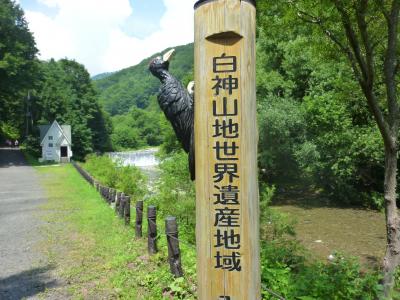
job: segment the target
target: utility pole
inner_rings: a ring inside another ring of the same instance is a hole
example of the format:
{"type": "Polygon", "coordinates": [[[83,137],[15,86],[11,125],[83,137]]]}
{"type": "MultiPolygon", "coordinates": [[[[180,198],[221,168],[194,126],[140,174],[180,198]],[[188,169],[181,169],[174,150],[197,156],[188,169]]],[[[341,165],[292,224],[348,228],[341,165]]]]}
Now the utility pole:
{"type": "Polygon", "coordinates": [[[27,138],[29,134],[29,126],[32,119],[30,108],[31,102],[31,97],[29,89],[28,92],[26,99],[26,125],[25,138],[27,138]]]}

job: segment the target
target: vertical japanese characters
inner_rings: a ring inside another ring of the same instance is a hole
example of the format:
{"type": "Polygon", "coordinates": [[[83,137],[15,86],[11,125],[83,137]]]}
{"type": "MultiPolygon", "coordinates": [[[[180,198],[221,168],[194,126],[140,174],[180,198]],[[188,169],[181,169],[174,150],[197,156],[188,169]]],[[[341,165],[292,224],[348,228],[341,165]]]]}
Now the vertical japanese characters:
{"type": "Polygon", "coordinates": [[[195,111],[196,199],[196,243],[198,251],[197,267],[198,289],[198,297],[202,300],[261,300],[259,253],[259,219],[257,169],[257,135],[255,73],[256,8],[253,2],[236,0],[220,0],[210,1],[200,0],[196,3],[195,16],[195,111]]]}
{"type": "Polygon", "coordinates": [[[212,123],[209,125],[212,133],[212,152],[215,163],[211,167],[212,180],[214,185],[213,192],[213,202],[212,206],[214,218],[213,231],[213,246],[215,250],[214,263],[214,268],[219,269],[226,270],[230,272],[239,272],[242,270],[241,259],[241,224],[240,207],[241,203],[240,190],[240,181],[239,168],[240,170],[239,149],[240,128],[239,121],[238,88],[240,84],[238,74],[238,57],[222,53],[220,56],[212,58],[213,76],[211,85],[213,94],[212,105],[212,123]]]}

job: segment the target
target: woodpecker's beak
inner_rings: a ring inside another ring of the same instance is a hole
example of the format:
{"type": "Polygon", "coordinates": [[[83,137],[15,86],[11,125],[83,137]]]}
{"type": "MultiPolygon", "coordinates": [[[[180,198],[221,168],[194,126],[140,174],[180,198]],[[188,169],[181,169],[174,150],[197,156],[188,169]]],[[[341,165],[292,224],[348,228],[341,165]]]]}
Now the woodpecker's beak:
{"type": "Polygon", "coordinates": [[[168,63],[171,59],[175,51],[175,49],[171,49],[171,50],[164,54],[163,57],[163,61],[166,62],[168,61],[168,63]]]}
{"type": "Polygon", "coordinates": [[[189,83],[187,87],[187,90],[191,96],[192,95],[194,94],[195,83],[196,82],[193,81],[189,82],[189,83]]]}

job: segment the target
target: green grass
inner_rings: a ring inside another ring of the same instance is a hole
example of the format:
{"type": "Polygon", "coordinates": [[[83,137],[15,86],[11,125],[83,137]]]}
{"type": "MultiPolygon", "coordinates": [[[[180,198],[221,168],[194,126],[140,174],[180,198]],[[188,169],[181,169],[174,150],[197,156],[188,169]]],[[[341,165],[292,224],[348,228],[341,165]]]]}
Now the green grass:
{"type": "MultiPolygon", "coordinates": [[[[174,280],[170,274],[167,262],[167,252],[165,239],[163,235],[163,220],[158,220],[160,237],[159,242],[160,253],[153,256],[147,256],[147,245],[145,239],[135,240],[133,226],[125,226],[122,221],[116,217],[114,212],[100,197],[93,187],[84,181],[71,165],[64,165],[57,168],[49,166],[37,169],[40,174],[49,199],[48,203],[43,207],[47,224],[44,229],[47,239],[42,245],[42,249],[47,252],[49,259],[57,266],[56,270],[67,283],[63,288],[67,290],[73,299],[166,299],[161,295],[170,293],[176,290],[177,296],[181,287],[195,289],[195,267],[192,263],[194,256],[194,250],[182,244],[183,260],[186,273],[184,280],[174,280]]],[[[190,296],[181,299],[192,299],[190,296]]],[[[142,232],[146,233],[146,225],[142,232]]]]}
{"type": "Polygon", "coordinates": [[[35,156],[30,152],[26,149],[22,147],[20,147],[20,149],[29,165],[33,166],[37,166],[41,165],[41,164],[35,156]]]}
{"type": "Polygon", "coordinates": [[[30,166],[41,166],[52,165],[56,163],[53,161],[49,161],[39,162],[37,157],[31,152],[23,146],[21,146],[20,149],[24,156],[27,162],[30,166]]]}

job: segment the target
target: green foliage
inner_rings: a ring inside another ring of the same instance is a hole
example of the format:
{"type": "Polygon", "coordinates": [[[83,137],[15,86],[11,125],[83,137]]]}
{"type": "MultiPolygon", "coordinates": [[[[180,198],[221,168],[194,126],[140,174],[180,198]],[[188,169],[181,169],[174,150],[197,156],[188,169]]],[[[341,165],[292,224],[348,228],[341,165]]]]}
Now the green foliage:
{"type": "Polygon", "coordinates": [[[302,269],[299,273],[296,279],[296,290],[292,292],[296,297],[305,296],[311,297],[314,299],[368,299],[377,299],[379,275],[376,273],[370,272],[362,275],[360,271],[360,266],[354,259],[344,258],[340,254],[336,254],[336,259],[332,262],[327,264],[323,263],[318,263],[302,269]]]}
{"type": "Polygon", "coordinates": [[[93,155],[88,155],[83,166],[93,177],[104,185],[113,188],[115,188],[133,197],[133,201],[136,199],[141,199],[144,195],[146,191],[146,182],[147,180],[143,173],[137,168],[133,166],[124,166],[119,162],[115,162],[109,157],[105,155],[101,156],[93,155]]]}
{"type": "Polygon", "coordinates": [[[163,117],[160,122],[164,138],[163,140],[164,140],[160,147],[160,151],[159,152],[161,156],[162,157],[166,157],[171,154],[182,150],[182,146],[178,140],[174,131],[168,120],[164,117],[163,117]]]}
{"type": "MultiPolygon", "coordinates": [[[[103,152],[111,149],[111,144],[108,137],[112,130],[111,122],[97,102],[97,95],[92,85],[89,74],[83,66],[74,61],[63,59],[59,61],[39,62],[36,57],[37,51],[33,36],[29,29],[22,10],[14,1],[6,0],[0,0],[0,118],[1,122],[0,141],[7,137],[13,139],[31,136],[39,136],[37,125],[52,123],[56,119],[62,124],[71,124],[73,141],[72,150],[76,159],[81,159],[88,153],[95,151],[103,152]]],[[[38,148],[32,148],[33,152],[39,152],[38,148]]],[[[32,146],[38,146],[34,143],[27,141],[32,146]]]]}
{"type": "MultiPolygon", "coordinates": [[[[335,300],[344,299],[375,299],[379,291],[378,287],[379,275],[374,271],[361,271],[360,265],[353,259],[343,257],[339,254],[335,254],[335,261],[328,263],[324,263],[307,259],[310,255],[295,238],[294,223],[286,216],[269,206],[276,191],[274,186],[262,185],[260,189],[261,231],[261,256],[262,282],[269,289],[289,299],[330,299],[335,300]]],[[[164,156],[161,166],[162,174],[154,196],[148,200],[157,205],[160,216],[174,215],[178,218],[180,229],[180,238],[194,243],[194,229],[195,225],[192,221],[186,224],[186,220],[195,220],[195,204],[193,186],[188,177],[187,166],[187,155],[181,151],[164,156]]],[[[191,299],[188,295],[188,281],[183,279],[170,285],[166,292],[167,296],[172,294],[179,299],[191,299]]],[[[275,299],[269,292],[263,291],[263,299],[275,299]]]]}
{"type": "MultiPolygon", "coordinates": [[[[170,125],[166,122],[163,114],[159,108],[157,99],[160,83],[148,70],[148,66],[151,59],[162,54],[158,53],[146,59],[137,65],[112,74],[107,74],[105,77],[101,76],[95,83],[100,93],[100,101],[108,112],[114,117],[112,118],[114,129],[111,139],[113,147],[117,150],[136,149],[148,146],[158,146],[165,142],[165,149],[167,153],[181,148],[180,147],[172,130],[170,125]]],[[[179,79],[180,79],[185,87],[193,78],[193,44],[176,47],[176,54],[170,66],[170,72],[179,79]]]]}
{"type": "Polygon", "coordinates": [[[195,211],[195,193],[194,184],[190,179],[188,168],[188,161],[187,154],[180,150],[162,158],[162,161],[160,165],[161,175],[156,190],[158,191],[152,199],[152,203],[156,204],[164,217],[169,215],[176,216],[182,232],[187,240],[194,244],[195,240],[195,220],[196,216],[195,211]]]}
{"type": "Polygon", "coordinates": [[[25,148],[27,152],[29,152],[32,156],[36,158],[36,159],[41,156],[40,145],[40,143],[36,136],[28,135],[30,136],[26,137],[24,141],[21,145],[21,147],[25,148]]]}
{"type": "Polygon", "coordinates": [[[50,60],[41,64],[41,83],[32,100],[32,111],[34,119],[39,124],[47,124],[55,120],[62,124],[67,124],[71,125],[73,143],[72,148],[75,159],[83,159],[85,155],[94,151],[98,151],[103,152],[111,149],[111,143],[109,139],[109,135],[112,130],[111,122],[106,113],[104,113],[97,102],[97,95],[90,79],[89,74],[83,65],[71,60],[63,59],[59,61],[50,60]]]}
{"type": "MultiPolygon", "coordinates": [[[[112,116],[117,115],[126,114],[133,107],[144,109],[148,108],[151,104],[151,97],[157,95],[160,83],[148,70],[148,66],[151,59],[168,51],[170,49],[166,49],[162,53],[154,54],[137,65],[120,71],[95,81],[96,86],[100,92],[100,102],[112,116]]],[[[179,79],[187,83],[194,77],[190,75],[193,73],[193,43],[188,45],[176,47],[176,54],[170,66],[170,72],[179,79]]]]}
{"type": "Polygon", "coordinates": [[[46,214],[46,229],[48,240],[43,246],[52,259],[57,261],[57,272],[70,283],[62,288],[71,298],[78,299],[88,298],[97,299],[151,299],[162,299],[162,289],[173,281],[169,272],[165,256],[158,255],[150,257],[144,254],[146,250],[146,243],[144,239],[134,240],[134,227],[123,225],[120,219],[115,217],[114,211],[109,209],[95,189],[89,186],[72,166],[64,165],[58,168],[45,167],[38,169],[39,174],[45,175],[43,185],[49,196],[49,202],[44,210],[52,210],[52,214],[46,214]],[[145,288],[143,284],[149,284],[150,279],[153,283],[153,287],[145,288]]]}
{"type": "MultiPolygon", "coordinates": [[[[69,168],[41,169],[41,173],[52,170],[51,182],[45,185],[52,190],[51,195],[58,200],[51,203],[64,213],[53,217],[60,223],[71,222],[82,236],[77,242],[73,239],[67,243],[79,243],[77,253],[87,260],[87,264],[70,265],[68,259],[62,264],[71,283],[72,292],[78,297],[82,292],[81,285],[100,280],[102,284],[88,289],[88,293],[111,292],[116,297],[129,300],[133,292],[143,299],[161,299],[165,298],[184,299],[195,299],[196,292],[195,269],[195,250],[181,243],[183,265],[185,272],[184,278],[174,279],[169,271],[166,253],[166,242],[164,238],[159,239],[160,253],[150,258],[143,254],[145,243],[132,240],[132,228],[125,229],[118,224],[112,212],[100,203],[93,189],[85,188],[83,180],[78,178],[69,168]],[[77,204],[84,208],[73,214],[65,214],[65,208],[75,210],[77,204]],[[65,170],[69,172],[61,177],[59,173],[65,170]],[[61,187],[62,191],[56,192],[54,186],[61,187]],[[89,236],[91,242],[83,243],[89,236]],[[65,189],[72,192],[65,194],[65,189]]],[[[307,253],[300,247],[298,242],[282,235],[261,243],[261,256],[262,282],[266,287],[288,299],[325,299],[329,300],[366,299],[376,299],[379,291],[377,284],[380,278],[375,272],[361,272],[359,264],[353,259],[345,258],[336,252],[334,261],[327,263],[306,261],[307,253]]],[[[262,188],[262,202],[270,201],[274,188],[262,188]]],[[[180,226],[180,240],[186,240],[186,227],[180,226]]],[[[159,205],[160,221],[167,214],[163,210],[163,206],[159,205]]],[[[270,293],[263,291],[263,299],[275,299],[270,293]]],[[[160,232],[164,232],[163,221],[158,222],[160,232]]],[[[103,160],[103,168],[109,168],[108,162],[103,160]]],[[[59,238],[63,241],[66,236],[64,232],[59,238]]],[[[57,243],[54,248],[58,250],[61,244],[57,243]]],[[[180,155],[176,154],[174,162],[180,155]]],[[[153,204],[155,199],[148,200],[153,204]]],[[[97,161],[103,159],[98,156],[97,161]]]]}
{"type": "Polygon", "coordinates": [[[309,139],[308,146],[313,145],[312,160],[303,158],[301,154],[304,148],[296,153],[302,167],[307,167],[317,183],[333,196],[346,203],[370,206],[374,202],[367,200],[373,195],[382,192],[383,162],[382,142],[378,131],[371,119],[356,85],[353,81],[349,69],[338,63],[334,67],[330,64],[319,63],[320,75],[315,71],[316,77],[311,83],[312,89],[308,96],[304,97],[304,107],[309,139]],[[334,74],[341,74],[339,78],[334,74]]]}
{"type": "MultiPolygon", "coordinates": [[[[137,168],[131,167],[123,167],[118,162],[114,164],[109,157],[89,155],[83,167],[99,181],[111,187],[115,187],[131,195],[136,199],[145,199],[145,205],[157,205],[157,220],[163,220],[170,215],[177,217],[179,229],[179,238],[182,242],[180,246],[182,250],[181,257],[185,274],[183,278],[173,278],[168,268],[166,238],[157,239],[160,252],[151,258],[151,263],[157,266],[152,270],[145,269],[134,276],[140,287],[146,289],[149,299],[160,299],[164,297],[172,297],[176,299],[195,299],[196,289],[196,259],[194,246],[187,246],[195,243],[194,229],[195,225],[195,207],[194,186],[189,177],[187,170],[187,155],[181,151],[163,157],[160,168],[161,172],[160,180],[150,196],[144,197],[144,185],[143,176],[137,168]]],[[[142,260],[135,263],[137,269],[143,269],[148,263],[142,260]]],[[[165,232],[163,221],[158,221],[158,232],[165,232]]]]}
{"type": "Polygon", "coordinates": [[[118,176],[118,170],[115,163],[106,155],[102,156],[98,156],[93,154],[86,157],[84,165],[83,164],[84,169],[88,171],[96,180],[100,182],[104,185],[108,186],[112,188],[116,188],[116,184],[118,176]]]}
{"type": "Polygon", "coordinates": [[[131,149],[136,149],[147,146],[158,146],[162,143],[164,135],[163,134],[161,122],[164,117],[159,110],[145,110],[133,107],[127,114],[115,116],[112,118],[113,122],[114,131],[111,136],[111,138],[114,149],[118,150],[131,149]]]}
{"type": "Polygon", "coordinates": [[[15,140],[20,138],[20,134],[19,129],[12,125],[4,122],[0,122],[0,133],[4,138],[8,139],[15,140]]]}
{"type": "MultiPolygon", "coordinates": [[[[294,241],[277,239],[273,241],[262,243],[261,262],[262,260],[262,281],[265,286],[281,295],[287,299],[316,299],[314,300],[324,299],[331,300],[364,299],[376,300],[379,293],[379,285],[380,275],[375,271],[361,271],[361,267],[354,258],[346,258],[336,252],[335,259],[331,262],[326,263],[320,262],[310,262],[304,259],[304,251],[300,248],[298,243],[294,241]]],[[[266,291],[263,292],[264,299],[275,299],[272,295],[266,291]]]]}
{"type": "Polygon", "coordinates": [[[99,74],[98,74],[94,76],[91,78],[93,81],[103,79],[112,75],[115,72],[107,72],[99,74]]]}
{"type": "MultiPolygon", "coordinates": [[[[33,36],[29,29],[23,12],[19,5],[10,0],[0,0],[0,118],[1,122],[13,127],[18,133],[12,132],[13,137],[18,137],[24,128],[25,116],[25,101],[28,89],[34,88],[38,63],[36,59],[37,50],[33,36]]],[[[11,134],[8,130],[7,132],[0,132],[0,141],[3,134],[11,134]]]]}
{"type": "Polygon", "coordinates": [[[260,233],[261,239],[267,241],[271,241],[284,236],[295,236],[294,226],[295,224],[293,220],[290,220],[288,216],[282,213],[280,213],[270,207],[271,202],[273,197],[275,193],[275,186],[270,187],[264,184],[261,188],[260,193],[260,220],[261,228],[260,233]]]}
{"type": "MultiPolygon", "coordinates": [[[[299,18],[294,4],[279,4],[273,1],[264,1],[257,9],[258,26],[257,31],[257,71],[258,113],[260,137],[259,150],[259,166],[264,170],[262,179],[266,181],[280,183],[294,180],[308,182],[317,187],[322,187],[326,194],[340,204],[353,204],[380,208],[382,204],[383,170],[383,145],[380,136],[358,83],[345,56],[338,51],[316,26],[312,26],[299,18]]],[[[316,4],[312,1],[296,1],[297,7],[309,12],[326,17],[327,26],[340,32],[340,21],[330,3],[316,4]]]]}
{"type": "Polygon", "coordinates": [[[117,182],[115,186],[116,188],[133,197],[133,200],[142,199],[146,191],[146,178],[143,174],[137,167],[131,166],[119,166],[117,173],[118,173],[117,182]]]}
{"type": "Polygon", "coordinates": [[[286,181],[294,177],[298,177],[299,170],[295,155],[297,149],[305,139],[306,131],[306,124],[304,114],[299,104],[290,99],[269,98],[268,101],[264,100],[263,105],[259,105],[259,129],[260,133],[259,148],[259,165],[267,171],[265,179],[272,180],[282,180],[284,177],[286,181]]]}
{"type": "Polygon", "coordinates": [[[168,293],[176,299],[192,300],[196,299],[194,293],[193,287],[190,286],[190,282],[189,282],[183,277],[178,277],[180,278],[175,278],[172,283],[168,286],[170,292],[168,293]]]}

